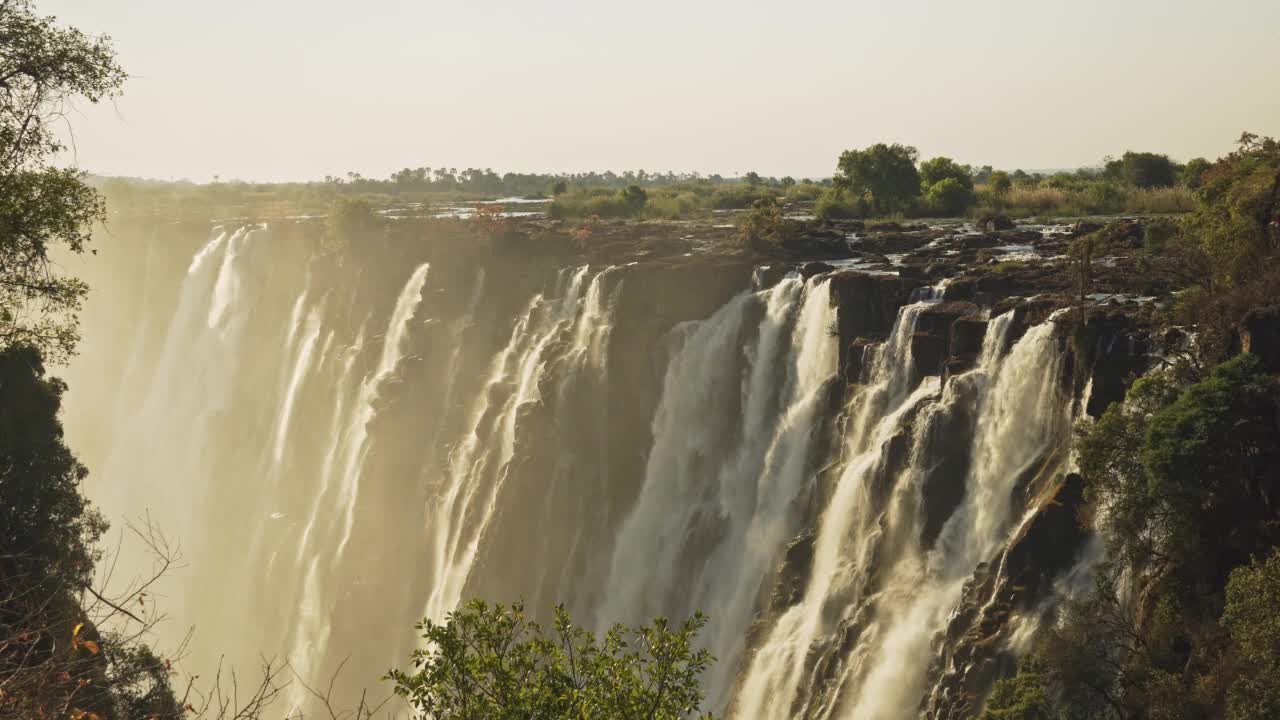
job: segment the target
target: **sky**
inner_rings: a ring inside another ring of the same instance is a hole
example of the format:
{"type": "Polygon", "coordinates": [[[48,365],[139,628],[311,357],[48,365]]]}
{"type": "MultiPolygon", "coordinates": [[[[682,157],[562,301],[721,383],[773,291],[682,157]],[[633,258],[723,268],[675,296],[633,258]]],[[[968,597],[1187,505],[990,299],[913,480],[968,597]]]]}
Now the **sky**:
{"type": "Polygon", "coordinates": [[[841,150],[884,141],[915,145],[925,158],[939,155],[1009,170],[1085,167],[1128,150],[1165,152],[1179,160],[1223,155],[1243,130],[1280,136],[1280,0],[666,0],[450,0],[34,0],[38,10],[91,33],[111,35],[129,79],[123,96],[102,106],[80,105],[72,116],[76,164],[92,173],[172,179],[308,180],[352,171],[378,178],[404,167],[492,168],[500,173],[641,169],[828,177],[841,150]]]}

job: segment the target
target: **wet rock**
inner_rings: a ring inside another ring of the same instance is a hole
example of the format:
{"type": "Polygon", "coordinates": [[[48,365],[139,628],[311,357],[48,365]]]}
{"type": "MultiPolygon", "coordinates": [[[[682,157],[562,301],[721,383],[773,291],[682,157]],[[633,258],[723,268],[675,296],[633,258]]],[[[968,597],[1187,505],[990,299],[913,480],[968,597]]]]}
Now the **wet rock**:
{"type": "Polygon", "coordinates": [[[785,550],[784,559],[778,571],[778,579],[771,600],[772,609],[776,612],[784,610],[801,602],[810,577],[814,553],[814,543],[815,537],[812,532],[808,532],[792,540],[785,550]]]}
{"type": "Polygon", "coordinates": [[[1280,373],[1280,305],[1252,309],[1243,318],[1237,329],[1234,345],[1242,352],[1252,353],[1260,358],[1269,372],[1280,373]]]}
{"type": "Polygon", "coordinates": [[[893,326],[899,308],[906,304],[909,294],[903,279],[897,276],[872,274],[853,271],[844,271],[833,274],[830,281],[831,301],[837,309],[837,333],[841,350],[840,365],[846,378],[861,376],[861,367],[854,367],[861,362],[861,351],[853,352],[856,339],[883,339],[893,326]]]}
{"type": "Polygon", "coordinates": [[[793,271],[793,269],[790,265],[782,264],[774,264],[757,267],[754,272],[753,279],[754,288],[766,289],[771,288],[793,271]]]}
{"type": "Polygon", "coordinates": [[[1037,503],[1035,514],[990,562],[979,566],[964,588],[960,604],[946,629],[934,668],[942,672],[940,680],[923,701],[926,716],[938,720],[961,720],[979,714],[991,684],[1016,672],[1016,659],[1008,649],[1013,617],[1030,616],[1039,620],[1043,602],[1052,597],[1054,580],[1075,565],[1089,535],[1078,519],[1084,499],[1084,482],[1078,475],[1070,474],[1060,482],[1037,503]],[[1004,567],[1003,577],[990,569],[1004,567]]]}
{"type": "Polygon", "coordinates": [[[1092,221],[1082,221],[1077,222],[1072,226],[1069,234],[1074,237],[1078,237],[1084,235],[1099,231],[1103,228],[1103,224],[1092,221]]]}
{"type": "Polygon", "coordinates": [[[1043,239],[1042,233],[1036,231],[1024,230],[1007,230],[996,233],[996,237],[1005,245],[1031,245],[1035,244],[1043,239]]]}
{"type": "Polygon", "coordinates": [[[922,312],[917,320],[915,333],[912,338],[912,354],[916,370],[923,375],[941,375],[950,352],[952,326],[959,318],[977,314],[978,308],[975,304],[967,302],[945,302],[929,307],[922,312]]]}
{"type": "Polygon", "coordinates": [[[1004,230],[1011,230],[1016,227],[1015,223],[1009,217],[1002,215],[995,215],[981,218],[975,224],[979,230],[986,232],[994,232],[1004,230]]]}
{"type": "Polygon", "coordinates": [[[981,354],[987,328],[988,322],[978,317],[961,317],[951,326],[950,348],[945,373],[950,376],[965,372],[974,367],[981,354]]]}
{"type": "Polygon", "coordinates": [[[918,249],[931,242],[933,238],[927,234],[919,233],[892,232],[892,233],[873,234],[861,239],[858,248],[874,252],[889,254],[908,253],[918,249]]]}
{"type": "Polygon", "coordinates": [[[1085,410],[1093,417],[1099,417],[1111,403],[1122,401],[1131,383],[1151,365],[1148,329],[1123,310],[1108,308],[1094,308],[1087,315],[1084,323],[1076,326],[1072,334],[1072,360],[1077,366],[1076,376],[1091,379],[1091,390],[1085,410]]]}
{"type": "Polygon", "coordinates": [[[802,276],[807,279],[816,275],[820,275],[834,271],[836,267],[824,262],[809,262],[800,267],[799,271],[802,276]]]}
{"type": "Polygon", "coordinates": [[[968,235],[960,238],[960,248],[968,250],[973,250],[991,248],[1004,244],[1000,237],[992,233],[980,235],[968,235]]]}

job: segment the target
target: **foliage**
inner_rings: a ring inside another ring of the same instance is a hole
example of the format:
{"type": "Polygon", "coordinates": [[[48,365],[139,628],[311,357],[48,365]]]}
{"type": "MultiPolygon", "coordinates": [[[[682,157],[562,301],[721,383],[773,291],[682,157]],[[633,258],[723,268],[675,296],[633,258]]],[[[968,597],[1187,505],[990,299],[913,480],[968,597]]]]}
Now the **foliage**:
{"type": "Polygon", "coordinates": [[[604,218],[636,217],[643,212],[648,202],[648,192],[635,184],[615,191],[578,189],[555,197],[548,209],[548,216],[557,219],[573,217],[587,217],[596,216],[604,218]]]}
{"type": "Polygon", "coordinates": [[[972,168],[966,165],[960,165],[950,158],[944,157],[936,157],[920,164],[919,174],[923,189],[927,189],[947,179],[953,179],[963,186],[972,189],[973,185],[972,168]]]}
{"type": "Polygon", "coordinates": [[[1229,287],[1248,283],[1267,265],[1262,261],[1280,248],[1280,142],[1245,133],[1239,141],[1237,150],[1215,164],[1204,175],[1200,207],[1186,220],[1186,231],[1209,260],[1212,274],[1205,279],[1206,284],[1229,287]]]}
{"type": "Polygon", "coordinates": [[[1221,621],[1231,635],[1235,649],[1244,669],[1228,690],[1228,717],[1232,720],[1247,720],[1280,717],[1280,548],[1275,548],[1268,557],[1254,561],[1251,565],[1235,569],[1226,587],[1226,606],[1221,621]]]}
{"type": "Polygon", "coordinates": [[[945,216],[951,216],[960,215],[974,203],[975,195],[971,186],[954,177],[948,177],[935,183],[928,188],[926,196],[929,205],[932,210],[945,216]]]}
{"type": "Polygon", "coordinates": [[[0,351],[0,545],[6,556],[0,560],[0,578],[25,577],[30,583],[77,587],[87,583],[94,559],[92,547],[106,526],[98,516],[90,511],[78,489],[88,473],[64,444],[58,413],[66,386],[59,380],[47,377],[39,352],[33,348],[19,346],[0,351]]]}
{"type": "Polygon", "coordinates": [[[72,354],[78,337],[75,318],[88,289],[79,280],[61,275],[51,260],[52,249],[61,246],[76,254],[84,251],[94,223],[104,217],[104,207],[96,192],[85,185],[79,172],[51,167],[50,160],[65,147],[54,129],[71,99],[82,98],[94,103],[117,93],[125,78],[108,38],[91,38],[76,29],[57,27],[53,18],[36,16],[30,0],[11,0],[0,4],[0,346],[24,344],[42,348],[49,360],[60,361],[72,354]]]}
{"type": "Polygon", "coordinates": [[[363,199],[349,198],[341,198],[335,204],[326,221],[326,229],[324,245],[327,251],[332,252],[348,247],[352,243],[376,231],[382,225],[382,220],[376,213],[371,203],[363,199]]]}
{"type": "Polygon", "coordinates": [[[439,624],[426,620],[419,625],[427,649],[413,652],[414,673],[392,670],[389,675],[398,693],[425,717],[477,720],[505,718],[572,718],[608,720],[670,720],[697,717],[702,699],[698,678],[713,660],[705,650],[694,650],[693,640],[706,621],[700,614],[673,628],[661,617],[649,625],[630,629],[617,625],[600,638],[573,623],[563,608],[557,608],[552,631],[546,632],[526,615],[522,603],[507,607],[472,601],[439,624]]]}
{"type": "Polygon", "coordinates": [[[1204,158],[1194,158],[1186,163],[1183,167],[1179,176],[1179,183],[1190,189],[1195,190],[1199,189],[1203,183],[1203,178],[1212,165],[1204,158]]]}
{"type": "Polygon", "coordinates": [[[1174,185],[1177,181],[1180,170],[1166,155],[1146,152],[1131,152],[1127,152],[1119,159],[1108,162],[1105,169],[1107,176],[1120,180],[1129,185],[1140,188],[1170,187],[1174,185]]]}
{"type": "Polygon", "coordinates": [[[1012,188],[1012,181],[1010,175],[1003,171],[994,171],[988,176],[986,184],[989,191],[996,196],[1002,196],[1009,192],[1012,188]]]}
{"type": "Polygon", "coordinates": [[[767,199],[757,201],[754,207],[743,219],[738,228],[738,238],[742,246],[765,252],[775,250],[785,242],[788,236],[786,223],[776,202],[767,199]]]}
{"type": "Polygon", "coordinates": [[[1147,493],[1160,504],[1162,525],[1175,535],[1180,555],[1193,555],[1196,548],[1203,548],[1207,562],[1217,565],[1242,561],[1257,549],[1256,543],[1272,533],[1258,533],[1268,521],[1267,499],[1280,483],[1280,431],[1277,427],[1276,388],[1255,355],[1243,354],[1216,367],[1206,379],[1187,388],[1174,403],[1151,416],[1140,456],[1147,480],[1147,493]]]}
{"type": "Polygon", "coordinates": [[[864,202],[860,199],[856,204],[850,201],[845,192],[839,188],[832,187],[825,190],[818,198],[815,205],[815,216],[820,219],[847,219],[865,216],[864,202]]]}
{"type": "Polygon", "coordinates": [[[862,150],[848,150],[842,153],[838,162],[837,186],[851,193],[854,198],[868,198],[872,209],[877,215],[905,211],[910,207],[911,201],[921,195],[921,178],[915,164],[919,152],[913,147],[897,144],[889,145],[879,143],[862,150]]]}
{"type": "Polygon", "coordinates": [[[1053,720],[1052,708],[1045,689],[1045,679],[1035,658],[1031,658],[1020,667],[1016,676],[998,681],[993,687],[983,712],[976,720],[1053,720]]]}

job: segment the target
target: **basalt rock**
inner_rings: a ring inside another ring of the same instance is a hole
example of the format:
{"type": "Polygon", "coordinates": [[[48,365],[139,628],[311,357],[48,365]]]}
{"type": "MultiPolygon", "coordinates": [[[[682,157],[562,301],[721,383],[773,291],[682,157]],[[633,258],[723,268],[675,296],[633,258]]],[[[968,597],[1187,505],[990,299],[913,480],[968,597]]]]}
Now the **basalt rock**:
{"type": "Polygon", "coordinates": [[[917,372],[924,375],[942,375],[946,361],[950,355],[950,349],[953,325],[961,318],[977,314],[978,308],[973,303],[963,302],[944,302],[927,308],[918,316],[915,332],[912,338],[912,354],[917,372]]]}
{"type": "Polygon", "coordinates": [[[978,317],[961,317],[952,324],[951,331],[949,355],[946,364],[946,375],[950,377],[964,372],[974,367],[981,353],[987,329],[988,322],[978,317]]]}
{"type": "Polygon", "coordinates": [[[844,377],[851,379],[861,376],[861,351],[853,348],[857,339],[880,339],[885,337],[892,327],[899,308],[907,303],[909,292],[902,278],[890,275],[881,275],[851,271],[833,273],[830,282],[831,301],[837,309],[837,332],[840,350],[840,364],[844,377]]]}
{"type": "Polygon", "coordinates": [[[991,684],[1016,670],[1016,658],[1010,646],[1017,618],[1036,623],[1044,621],[1044,601],[1054,598],[1054,579],[1069,571],[1078,560],[1089,535],[1077,519],[1084,500],[1084,482],[1078,475],[1070,474],[1042,498],[1035,513],[1000,552],[987,563],[980,564],[963,591],[961,603],[942,637],[936,666],[942,677],[930,694],[921,700],[926,717],[936,720],[962,720],[980,714],[991,684]],[[992,568],[1003,568],[1003,573],[993,572],[992,568]]]}
{"type": "Polygon", "coordinates": [[[1248,312],[1238,326],[1233,344],[1239,351],[1251,353],[1259,357],[1269,372],[1280,373],[1280,306],[1274,305],[1268,307],[1256,308],[1248,312]]]}
{"type": "Polygon", "coordinates": [[[1015,223],[1009,217],[1002,215],[982,217],[976,224],[977,228],[982,231],[989,232],[994,232],[1004,230],[1011,230],[1016,227],[1015,223]]]}
{"type": "Polygon", "coordinates": [[[1133,381],[1151,366],[1149,330],[1140,324],[1130,313],[1108,308],[1096,308],[1088,313],[1084,323],[1075,328],[1072,338],[1072,360],[1079,366],[1076,376],[1089,379],[1091,387],[1086,410],[1092,417],[1099,417],[1111,403],[1122,401],[1133,381]]]}

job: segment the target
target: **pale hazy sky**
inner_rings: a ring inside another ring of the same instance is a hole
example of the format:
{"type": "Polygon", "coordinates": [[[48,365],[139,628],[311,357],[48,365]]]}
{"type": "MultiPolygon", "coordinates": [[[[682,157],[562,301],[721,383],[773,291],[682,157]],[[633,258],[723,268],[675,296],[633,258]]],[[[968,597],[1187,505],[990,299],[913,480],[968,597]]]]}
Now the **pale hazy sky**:
{"type": "Polygon", "coordinates": [[[1280,0],[647,0],[503,0],[439,2],[430,0],[36,0],[38,9],[91,32],[112,35],[130,80],[115,106],[87,107],[74,119],[79,165],[92,172],[167,178],[314,179],[351,170],[378,177],[405,166],[491,167],[499,172],[643,169],[806,176],[829,176],[840,150],[886,140],[914,144],[922,153],[1011,169],[1077,167],[1129,149],[1167,152],[1179,159],[1223,154],[1242,130],[1280,135],[1280,0]]]}

